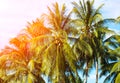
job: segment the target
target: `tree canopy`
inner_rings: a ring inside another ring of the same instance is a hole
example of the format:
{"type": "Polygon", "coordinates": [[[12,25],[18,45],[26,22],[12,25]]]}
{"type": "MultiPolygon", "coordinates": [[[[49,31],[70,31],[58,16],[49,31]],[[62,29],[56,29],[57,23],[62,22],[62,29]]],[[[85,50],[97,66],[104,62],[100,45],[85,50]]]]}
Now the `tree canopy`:
{"type": "Polygon", "coordinates": [[[106,26],[107,23],[119,23],[120,21],[120,17],[116,18],[118,19],[112,18],[104,19],[100,10],[103,5],[103,4],[98,7],[99,8],[94,8],[94,0],[90,1],[91,0],[79,0],[79,2],[72,2],[73,7],[69,13],[66,11],[67,9],[66,5],[64,3],[61,7],[57,2],[52,5],[52,7],[48,7],[48,13],[46,14],[41,15],[41,17],[36,19],[36,20],[31,23],[28,23],[28,26],[27,26],[15,37],[9,40],[9,46],[5,46],[5,48],[1,50],[0,57],[0,83],[88,83],[89,75],[90,77],[91,73],[88,73],[95,68],[96,74],[96,83],[99,83],[99,78],[103,76],[105,76],[104,83],[119,83],[120,77],[120,60],[119,62],[120,56],[120,34],[118,34],[112,30],[109,29],[109,26],[106,26]],[[80,73],[84,75],[81,77],[80,73]]]}

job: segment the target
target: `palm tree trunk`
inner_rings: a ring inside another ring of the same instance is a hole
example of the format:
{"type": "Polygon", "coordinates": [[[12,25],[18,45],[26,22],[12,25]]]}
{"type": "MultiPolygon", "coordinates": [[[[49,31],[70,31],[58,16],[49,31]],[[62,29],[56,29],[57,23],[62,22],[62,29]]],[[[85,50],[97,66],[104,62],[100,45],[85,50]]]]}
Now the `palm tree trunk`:
{"type": "Polygon", "coordinates": [[[83,83],[87,83],[87,76],[85,76],[85,82],[83,83]]]}
{"type": "Polygon", "coordinates": [[[96,62],[96,83],[98,83],[98,59],[96,62]]]}
{"type": "Polygon", "coordinates": [[[86,68],[85,75],[86,73],[85,78],[85,82],[83,83],[87,83],[88,77],[88,61],[86,61],[86,68]]]}

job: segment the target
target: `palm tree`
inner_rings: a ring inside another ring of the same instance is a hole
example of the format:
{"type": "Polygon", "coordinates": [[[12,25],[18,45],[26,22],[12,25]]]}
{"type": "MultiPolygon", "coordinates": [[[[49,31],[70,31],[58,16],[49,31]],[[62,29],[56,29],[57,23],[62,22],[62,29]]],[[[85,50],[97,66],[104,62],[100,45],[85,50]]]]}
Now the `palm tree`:
{"type": "MultiPolygon", "coordinates": [[[[75,14],[77,19],[73,20],[73,23],[76,22],[79,29],[80,30],[82,31],[79,31],[80,33],[79,39],[83,40],[87,43],[90,44],[93,42],[91,41],[93,38],[93,33],[95,29],[95,26],[94,25],[103,19],[102,18],[102,17],[99,11],[99,10],[103,5],[103,4],[98,7],[97,9],[93,9],[94,0],[90,2],[90,1],[85,2],[84,0],[83,1],[79,1],[79,4],[78,4],[75,2],[73,2],[74,8],[73,7],[73,11],[75,14]]],[[[88,65],[87,66],[88,62],[88,59],[89,61],[92,56],[90,55],[93,55],[92,52],[93,51],[90,45],[88,47],[90,48],[86,50],[90,51],[90,54],[87,54],[87,56],[85,56],[87,73],[86,74],[86,82],[84,83],[87,83],[88,70],[89,68],[87,67],[88,65]]],[[[96,80],[98,79],[98,75],[96,72],[96,80]]],[[[96,64],[99,64],[98,63],[97,58],[94,60],[96,60],[96,64]]],[[[96,70],[98,70],[98,66],[96,65],[96,70]]],[[[95,56],[96,58],[96,55],[95,56]]]]}
{"type": "Polygon", "coordinates": [[[45,20],[49,23],[45,25],[49,25],[49,29],[50,28],[52,32],[53,40],[51,40],[51,43],[49,43],[46,49],[46,51],[45,49],[41,55],[45,58],[42,61],[42,70],[45,74],[45,75],[49,76],[50,80],[54,83],[61,83],[59,82],[66,83],[66,82],[73,83],[81,83],[80,79],[78,75],[78,73],[76,69],[75,63],[76,59],[76,57],[72,51],[72,50],[69,44],[68,43],[68,32],[67,32],[69,28],[67,25],[68,25],[70,14],[66,16],[65,12],[66,10],[66,9],[65,5],[62,5],[62,9],[60,10],[58,3],[54,3],[56,4],[53,4],[53,9],[52,9],[48,7],[49,13],[50,14],[45,14],[43,15],[45,19],[45,20]]]}
{"type": "MultiPolygon", "coordinates": [[[[107,47],[110,47],[106,45],[106,44],[109,39],[110,38],[106,38],[107,35],[110,34],[115,34],[114,31],[112,31],[106,28],[97,28],[96,31],[98,32],[94,32],[98,34],[98,36],[95,36],[93,42],[92,46],[94,46],[93,51],[95,52],[93,53],[97,55],[96,59],[97,57],[96,61],[97,59],[99,63],[97,63],[97,65],[100,64],[99,66],[102,72],[103,70],[104,72],[104,68],[108,67],[108,66],[110,67],[106,69],[109,69],[112,65],[113,63],[110,64],[110,61],[115,61],[116,59],[116,57],[112,55],[110,55],[112,54],[107,51],[111,50],[107,47]]],[[[93,56],[95,56],[94,54],[93,56]]]]}
{"type": "Polygon", "coordinates": [[[35,23],[34,21],[31,25],[29,22],[29,26],[25,29],[16,37],[10,40],[10,42],[11,46],[4,49],[2,51],[0,59],[0,64],[2,67],[1,66],[0,71],[2,71],[2,74],[0,76],[1,80],[2,78],[4,83],[8,82],[27,83],[25,82],[34,83],[39,83],[37,82],[45,83],[45,82],[41,76],[42,75],[41,72],[41,56],[38,56],[37,51],[38,48],[35,47],[40,46],[41,46],[46,43],[45,37],[41,37],[42,35],[46,35],[50,33],[50,30],[44,27],[41,21],[37,19],[35,23]]]}
{"type": "MultiPolygon", "coordinates": [[[[89,0],[85,2],[85,0],[81,1],[79,1],[79,4],[78,4],[75,2],[71,3],[74,5],[73,11],[76,17],[71,22],[73,25],[74,26],[79,30],[78,39],[76,41],[80,43],[79,45],[78,43],[75,42],[75,46],[74,44],[73,48],[76,49],[74,48],[79,49],[77,55],[79,55],[84,58],[81,58],[81,60],[85,59],[86,65],[86,69],[89,69],[87,66],[88,60],[94,59],[92,61],[92,63],[96,64],[95,65],[96,71],[96,83],[98,83],[98,70],[99,66],[98,65],[100,61],[99,60],[100,56],[101,58],[102,53],[104,53],[103,41],[106,33],[111,32],[113,31],[111,31],[104,26],[106,22],[113,22],[116,20],[112,19],[103,19],[101,14],[99,10],[100,10],[100,9],[103,5],[103,4],[101,5],[96,9],[93,8],[94,2],[94,0],[90,1],[89,0]],[[86,48],[88,49],[84,48],[86,46],[81,45],[80,44],[82,43],[79,41],[83,41],[83,40],[88,44],[84,44],[89,47],[86,48]],[[87,51],[89,52],[86,57],[85,51],[84,52],[83,49],[87,51]],[[81,53],[82,50],[84,53],[81,53]],[[84,47],[80,47],[82,46],[83,46],[84,47]]],[[[84,83],[87,83],[88,71],[90,70],[87,70],[86,76],[85,79],[86,77],[86,82],[84,83]]],[[[90,68],[93,66],[91,64],[91,67],[90,68]]]]}

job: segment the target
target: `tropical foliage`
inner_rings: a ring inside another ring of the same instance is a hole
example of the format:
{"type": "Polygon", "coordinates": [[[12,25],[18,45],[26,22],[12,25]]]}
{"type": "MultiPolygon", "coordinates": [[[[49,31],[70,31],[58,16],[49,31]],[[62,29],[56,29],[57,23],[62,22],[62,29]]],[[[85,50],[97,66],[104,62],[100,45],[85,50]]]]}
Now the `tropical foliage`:
{"type": "Polygon", "coordinates": [[[42,16],[31,23],[28,23],[28,26],[24,29],[20,31],[20,33],[9,41],[9,46],[7,46],[3,49],[1,50],[0,57],[0,83],[88,83],[89,76],[91,75],[90,72],[94,67],[96,71],[96,83],[100,82],[99,81],[99,77],[106,76],[104,83],[119,83],[120,77],[120,66],[119,68],[120,62],[119,60],[120,56],[120,35],[115,33],[114,31],[109,29],[109,26],[106,25],[106,23],[119,23],[120,21],[120,16],[116,19],[111,18],[107,19],[104,19],[100,10],[103,5],[103,4],[98,7],[99,8],[94,8],[94,0],[90,1],[81,0],[77,3],[78,2],[72,2],[73,7],[72,11],[68,12],[65,10],[67,10],[65,5],[64,3],[61,7],[57,2],[52,5],[52,8],[48,6],[48,12],[47,14],[43,14],[42,16]],[[80,74],[84,74],[82,78],[80,74]]]}

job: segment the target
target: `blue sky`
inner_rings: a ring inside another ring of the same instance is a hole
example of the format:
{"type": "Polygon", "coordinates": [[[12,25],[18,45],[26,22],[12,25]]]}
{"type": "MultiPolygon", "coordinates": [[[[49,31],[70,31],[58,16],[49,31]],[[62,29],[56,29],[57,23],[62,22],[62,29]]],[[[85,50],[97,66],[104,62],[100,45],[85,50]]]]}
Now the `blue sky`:
{"type": "MultiPolygon", "coordinates": [[[[25,28],[25,27],[27,24],[27,22],[31,22],[32,20],[36,20],[35,19],[40,17],[40,14],[47,11],[47,6],[51,6],[51,3],[56,2],[56,1],[60,3],[60,4],[65,3],[69,10],[72,7],[70,3],[70,2],[75,1],[79,1],[77,0],[0,0],[0,49],[1,49],[6,45],[7,45],[10,38],[15,37],[17,33],[19,33],[21,29],[25,28]]],[[[101,4],[103,3],[105,4],[102,9],[101,11],[103,14],[104,18],[110,18],[112,17],[117,18],[117,16],[120,16],[120,7],[119,3],[120,5],[120,0],[95,0],[95,7],[97,7],[101,4]]],[[[92,74],[89,79],[89,83],[94,83],[95,77],[95,72],[93,71],[91,72],[92,74]]],[[[120,32],[120,28],[119,26],[115,27],[114,24],[111,26],[109,26],[113,29],[117,31],[118,29],[120,32]]],[[[102,83],[101,81],[100,83],[102,83]]]]}

